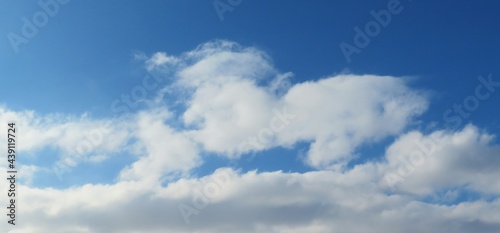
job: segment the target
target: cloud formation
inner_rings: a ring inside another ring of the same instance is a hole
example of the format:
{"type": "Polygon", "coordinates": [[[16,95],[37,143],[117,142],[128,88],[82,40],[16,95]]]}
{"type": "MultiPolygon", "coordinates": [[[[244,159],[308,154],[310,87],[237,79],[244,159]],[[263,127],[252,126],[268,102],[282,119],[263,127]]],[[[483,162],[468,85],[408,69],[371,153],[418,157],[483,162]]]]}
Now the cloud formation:
{"type": "MultiPolygon", "coordinates": [[[[132,153],[137,160],[123,167],[112,184],[89,184],[61,189],[46,187],[33,187],[27,182],[20,187],[20,210],[19,225],[8,233],[80,232],[84,233],[231,232],[313,233],[348,232],[497,232],[500,227],[500,184],[497,179],[500,147],[495,142],[494,137],[473,125],[455,131],[439,130],[426,134],[410,128],[417,118],[428,109],[429,99],[425,92],[411,87],[407,78],[373,75],[340,74],[301,83],[292,83],[293,73],[279,71],[273,64],[271,58],[262,51],[227,41],[213,41],[175,57],[159,51],[145,60],[145,69],[163,75],[171,81],[159,91],[149,107],[125,116],[95,119],[86,115],[79,117],[58,114],[42,116],[32,111],[16,112],[2,106],[0,116],[3,122],[14,119],[23,127],[19,134],[21,151],[35,155],[46,147],[54,147],[62,160],[76,167],[86,161],[98,163],[111,156],[122,153],[132,153]],[[311,170],[303,173],[276,171],[270,172],[242,171],[234,167],[222,167],[205,177],[193,176],[209,152],[232,159],[278,147],[294,148],[297,143],[306,143],[310,146],[303,161],[311,170]],[[395,137],[379,160],[366,162],[348,169],[347,163],[363,152],[359,147],[395,137]],[[478,198],[465,200],[459,199],[462,192],[478,192],[478,198]],[[183,105],[177,108],[169,108],[169,102],[180,100],[183,105]],[[390,186],[387,177],[393,175],[401,178],[390,186]]],[[[45,168],[32,164],[23,164],[32,176],[45,168]]],[[[1,161],[0,172],[5,173],[5,161],[1,161]]],[[[0,189],[7,189],[7,183],[2,180],[0,189]]]]}

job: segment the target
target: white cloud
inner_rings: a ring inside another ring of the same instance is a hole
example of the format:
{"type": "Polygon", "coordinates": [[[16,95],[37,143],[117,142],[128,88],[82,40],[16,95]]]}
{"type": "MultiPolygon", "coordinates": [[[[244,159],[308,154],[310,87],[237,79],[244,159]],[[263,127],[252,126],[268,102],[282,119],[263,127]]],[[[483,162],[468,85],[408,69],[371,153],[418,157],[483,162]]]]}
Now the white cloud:
{"type": "Polygon", "coordinates": [[[120,175],[120,180],[140,180],[144,179],[152,181],[157,181],[161,176],[169,173],[178,171],[182,172],[186,172],[200,163],[200,160],[196,144],[181,132],[177,132],[169,126],[164,124],[164,121],[169,118],[169,113],[163,110],[148,112],[141,112],[137,117],[137,127],[136,136],[139,141],[139,145],[143,147],[145,151],[141,154],[145,155],[135,162],[129,167],[124,169],[120,175]]]}
{"type": "Polygon", "coordinates": [[[485,133],[481,133],[478,128],[472,125],[468,125],[463,130],[456,132],[436,131],[429,135],[424,135],[419,132],[411,132],[400,137],[394,144],[389,147],[386,155],[388,163],[386,174],[399,177],[403,180],[395,185],[398,190],[423,195],[428,195],[444,189],[465,188],[474,191],[500,195],[500,181],[496,178],[500,176],[500,171],[496,168],[500,167],[500,145],[491,145],[495,136],[485,133]]]}
{"type": "MultiPolygon", "coordinates": [[[[179,61],[178,59],[172,56],[170,56],[163,52],[157,52],[150,57],[152,58],[147,59],[145,63],[146,63],[146,66],[147,70],[152,70],[159,66],[168,65],[176,65],[179,61]]],[[[136,55],[136,57],[140,58],[144,55],[136,55]]]]}
{"type": "Polygon", "coordinates": [[[25,185],[31,185],[34,177],[35,175],[36,174],[42,170],[41,168],[34,165],[22,165],[18,168],[23,172],[18,175],[19,181],[21,183],[25,185]]]}
{"type": "MultiPolygon", "coordinates": [[[[174,110],[165,108],[160,101],[152,108],[125,117],[94,119],[87,116],[39,115],[32,111],[17,112],[0,107],[0,121],[17,120],[22,152],[35,154],[44,148],[53,147],[62,155],[62,159],[73,166],[83,161],[97,163],[115,153],[134,153],[138,159],[122,169],[114,184],[89,184],[62,189],[29,187],[29,181],[19,186],[19,225],[7,232],[37,233],[52,232],[56,233],[77,232],[94,233],[225,232],[318,233],[329,232],[458,232],[498,232],[500,228],[500,185],[498,181],[499,147],[490,135],[471,125],[457,132],[438,131],[425,135],[417,131],[405,132],[414,119],[428,108],[428,100],[425,94],[409,86],[405,78],[387,76],[342,74],[313,81],[291,84],[286,81],[292,74],[279,72],[265,53],[254,48],[245,48],[233,42],[217,41],[201,45],[194,50],[174,57],[160,52],[145,60],[148,69],[172,76],[172,83],[158,92],[163,95],[166,90],[178,92],[185,105],[174,110]],[[197,178],[190,175],[203,161],[203,153],[212,152],[233,158],[251,150],[259,151],[282,146],[292,146],[299,142],[311,143],[305,162],[319,170],[302,173],[286,173],[279,171],[259,173],[255,171],[242,173],[231,168],[221,168],[209,175],[197,178]],[[384,161],[363,163],[350,169],[342,167],[363,144],[376,142],[391,136],[398,137],[387,149],[384,161]],[[400,169],[399,155],[410,155],[417,150],[430,150],[424,162],[406,179],[388,188],[385,176],[400,169]],[[476,192],[481,198],[452,205],[425,203],[422,198],[444,191],[445,202],[456,200],[462,188],[476,192]],[[78,148],[83,150],[82,141],[100,141],[80,157],[70,156],[78,148]],[[191,208],[192,214],[188,216],[179,210],[180,205],[191,208]],[[430,138],[440,142],[429,147],[430,138]],[[496,197],[489,200],[481,197],[487,194],[496,197]]],[[[27,180],[41,168],[27,164],[25,168],[27,180]]],[[[0,190],[7,190],[8,184],[4,178],[0,183],[0,190]]],[[[5,160],[0,162],[0,173],[5,173],[5,160]]],[[[11,229],[4,222],[1,229],[11,229]]]]}
{"type": "Polygon", "coordinates": [[[293,86],[283,98],[290,111],[297,115],[297,119],[279,135],[279,141],[284,144],[292,144],[298,141],[313,141],[308,154],[308,163],[316,167],[327,167],[333,163],[347,159],[355,152],[356,148],[365,143],[377,141],[391,135],[396,135],[404,130],[407,125],[411,122],[413,117],[418,116],[426,110],[428,104],[426,98],[423,94],[408,87],[404,79],[386,76],[362,75],[341,75],[324,79],[315,82],[307,82],[293,86]]]}
{"type": "Polygon", "coordinates": [[[182,179],[162,188],[145,182],[122,182],[112,185],[88,185],[63,190],[23,188],[23,194],[20,198],[23,224],[17,225],[17,230],[25,233],[40,232],[65,232],[69,229],[84,229],[93,233],[116,232],[266,232],[297,232],[304,230],[314,233],[337,231],[342,232],[433,232],[438,231],[469,232],[474,229],[483,232],[496,232],[500,224],[500,204],[498,200],[491,202],[478,201],[449,206],[424,203],[412,200],[412,196],[398,195],[388,195],[376,188],[372,190],[369,170],[340,173],[332,171],[309,172],[304,174],[275,172],[239,174],[232,170],[225,169],[231,178],[210,201],[210,205],[199,212],[190,216],[191,223],[186,224],[178,208],[180,202],[193,207],[193,201],[209,180],[214,178],[221,170],[210,176],[197,179],[182,179]]]}
{"type": "MultiPolygon", "coordinates": [[[[269,57],[261,51],[251,48],[243,48],[231,42],[217,41],[200,46],[197,50],[183,54],[178,58],[184,65],[175,72],[176,82],[169,88],[188,89],[186,109],[182,116],[185,124],[196,128],[188,132],[190,136],[203,145],[205,150],[233,156],[253,150],[259,151],[278,146],[291,146],[300,141],[312,142],[307,159],[308,164],[318,168],[326,168],[349,160],[358,147],[368,142],[374,142],[403,131],[413,118],[426,110],[428,102],[424,93],[409,88],[406,79],[388,76],[364,75],[352,75],[344,74],[313,81],[289,85],[279,88],[291,74],[278,72],[273,66],[269,57]],[[262,140],[263,136],[259,136],[262,130],[268,128],[275,114],[272,110],[284,108],[298,117],[282,130],[273,133],[269,140],[262,140]],[[243,147],[242,142],[259,140],[261,143],[247,143],[254,145],[243,147]],[[267,84],[262,80],[273,80],[267,84]],[[281,93],[276,92],[281,88],[281,93]]],[[[160,66],[159,71],[165,68],[160,66]]]]}
{"type": "MultiPolygon", "coordinates": [[[[131,136],[128,121],[121,120],[118,124],[114,119],[93,119],[85,114],[79,117],[68,115],[58,114],[40,115],[33,111],[22,111],[18,112],[2,107],[0,110],[0,121],[5,122],[9,122],[13,121],[16,122],[18,142],[20,146],[18,148],[19,152],[31,154],[35,156],[38,151],[45,148],[53,148],[60,152],[63,158],[61,159],[68,159],[82,161],[88,157],[100,153],[108,154],[120,152],[124,145],[131,136]]],[[[6,131],[5,124],[0,127],[6,131]]],[[[1,138],[6,140],[6,135],[2,135],[1,138]]]]}

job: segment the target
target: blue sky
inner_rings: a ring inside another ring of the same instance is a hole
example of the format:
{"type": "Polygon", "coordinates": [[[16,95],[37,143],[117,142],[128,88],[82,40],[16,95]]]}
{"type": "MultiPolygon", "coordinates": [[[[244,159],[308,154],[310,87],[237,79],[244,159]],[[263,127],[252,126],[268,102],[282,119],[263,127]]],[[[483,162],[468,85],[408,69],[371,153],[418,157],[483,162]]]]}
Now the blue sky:
{"type": "Polygon", "coordinates": [[[203,229],[211,232],[283,232],[330,232],[332,228],[394,232],[435,232],[459,228],[498,233],[500,222],[474,211],[500,213],[500,186],[495,169],[499,164],[500,104],[499,83],[500,19],[497,2],[406,0],[370,1],[225,1],[111,1],[41,0],[39,1],[0,1],[0,35],[0,69],[3,79],[0,91],[2,121],[19,121],[21,184],[35,209],[23,209],[28,219],[41,218],[31,223],[25,222],[8,232],[40,232],[52,225],[51,216],[69,216],[60,232],[122,232],[126,229],[132,232],[192,232],[203,229]],[[155,217],[144,218],[151,227],[130,226],[123,229],[112,218],[107,225],[87,216],[91,211],[117,213],[137,205],[144,196],[150,201],[148,205],[151,215],[171,216],[168,224],[155,217]],[[222,194],[210,198],[208,207],[195,207],[196,213],[187,211],[180,203],[190,204],[196,197],[195,189],[202,189],[220,174],[233,177],[226,188],[219,184],[222,194]],[[375,212],[396,208],[402,217],[417,209],[422,222],[432,222],[430,216],[447,215],[452,219],[441,218],[426,228],[410,230],[404,221],[389,214],[371,218],[357,211],[375,212]],[[416,165],[410,176],[394,184],[387,178],[401,169],[401,155],[414,155],[416,150],[425,154],[424,165],[416,165]],[[13,44],[12,35],[24,36],[23,29],[44,13],[45,4],[53,12],[26,43],[13,44]],[[342,204],[346,214],[331,213],[337,204],[353,202],[367,193],[380,201],[380,206],[342,204]],[[112,106],[123,106],[122,95],[132,95],[139,89],[146,90],[140,102],[125,113],[112,106]],[[91,204],[83,196],[87,193],[116,193],[116,199],[91,204]],[[273,130],[274,119],[288,111],[292,112],[289,124],[282,121],[284,130],[273,130]],[[263,200],[287,200],[268,203],[238,190],[262,190],[263,200]],[[429,153],[414,143],[433,139],[438,138],[429,153]],[[269,131],[269,141],[248,146],[249,139],[263,135],[269,131]],[[213,213],[222,209],[243,211],[247,222],[226,212],[213,213]],[[342,43],[356,46],[360,51],[346,56],[342,49],[342,43]],[[369,41],[362,47],[356,45],[358,28],[369,41]],[[372,15],[390,14],[385,27],[372,15]],[[40,203],[52,203],[54,207],[43,214],[39,212],[40,203]],[[376,25],[378,31],[370,36],[366,25],[376,25]],[[354,218],[368,221],[366,226],[356,226],[354,218]],[[79,204],[97,209],[77,211],[79,204]],[[66,195],[76,196],[65,200],[49,199],[66,195]],[[257,203],[237,201],[254,197],[257,203]],[[287,222],[286,214],[301,220],[287,222]],[[345,187],[339,191],[328,191],[328,187],[345,187]],[[270,213],[267,219],[260,216],[261,212],[270,213]],[[121,193],[134,193],[126,199],[121,193]],[[445,228],[452,222],[457,228],[445,228]],[[383,224],[395,226],[390,231],[383,224]],[[329,218],[340,219],[328,224],[329,218]],[[146,89],[145,83],[155,86],[146,89]]]}

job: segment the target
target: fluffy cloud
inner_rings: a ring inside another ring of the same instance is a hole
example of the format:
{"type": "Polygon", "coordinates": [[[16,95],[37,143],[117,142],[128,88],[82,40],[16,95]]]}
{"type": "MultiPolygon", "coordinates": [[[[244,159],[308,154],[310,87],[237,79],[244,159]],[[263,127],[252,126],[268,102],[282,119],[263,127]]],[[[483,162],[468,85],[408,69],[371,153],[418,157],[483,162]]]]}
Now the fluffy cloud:
{"type": "Polygon", "coordinates": [[[316,167],[325,167],[334,162],[345,159],[352,155],[356,148],[366,142],[375,142],[388,136],[400,133],[411,121],[413,117],[421,114],[427,107],[427,100],[423,94],[407,87],[404,79],[385,76],[361,75],[341,75],[314,82],[310,82],[294,85],[284,97],[285,104],[289,107],[289,111],[297,115],[297,119],[278,136],[282,144],[291,144],[298,141],[312,141],[308,156],[308,163],[316,167]]]}
{"type": "MultiPolygon", "coordinates": [[[[186,110],[182,115],[185,124],[196,128],[189,132],[190,136],[203,145],[205,150],[233,156],[252,151],[258,151],[280,146],[291,146],[298,142],[312,142],[308,155],[307,162],[314,167],[324,168],[336,163],[348,161],[357,148],[367,142],[375,142],[388,136],[402,132],[412,119],[425,111],[428,104],[426,96],[421,92],[409,88],[406,79],[387,76],[363,75],[339,75],[289,86],[281,84],[292,75],[278,72],[265,54],[252,48],[245,48],[230,42],[218,41],[203,45],[194,51],[183,54],[177,58],[182,64],[173,75],[175,77],[173,87],[190,91],[187,99],[186,110]],[[274,120],[287,114],[291,116],[286,122],[274,120]]],[[[175,69],[168,63],[156,67],[159,71],[175,69]]]]}
{"type": "Polygon", "coordinates": [[[135,162],[129,167],[124,169],[120,175],[120,180],[148,180],[153,182],[159,180],[162,176],[174,171],[187,172],[199,163],[199,155],[196,144],[191,140],[180,132],[178,132],[163,123],[169,117],[169,113],[163,110],[139,113],[137,117],[137,131],[135,131],[135,136],[138,140],[139,145],[143,148],[144,152],[139,153],[145,155],[135,162]]]}
{"type": "MultiPolygon", "coordinates": [[[[89,184],[62,189],[31,187],[29,181],[35,172],[47,168],[25,163],[27,181],[19,187],[19,223],[14,229],[3,223],[2,229],[10,229],[8,233],[77,232],[87,233],[232,232],[310,233],[337,232],[498,232],[500,228],[500,184],[497,180],[500,148],[494,141],[494,136],[470,125],[459,131],[436,131],[429,134],[407,130],[415,118],[428,108],[428,98],[422,91],[412,88],[405,77],[343,74],[291,85],[292,73],[278,71],[264,52],[226,41],[216,41],[201,45],[192,51],[176,56],[161,52],[144,59],[146,69],[168,76],[171,80],[158,94],[152,108],[121,117],[94,119],[87,116],[39,115],[32,111],[15,112],[4,107],[0,109],[1,121],[16,120],[21,129],[19,134],[23,152],[35,154],[47,147],[53,147],[65,159],[77,166],[82,161],[98,163],[111,154],[130,153],[136,155],[137,160],[122,168],[113,184],[89,184]],[[291,147],[300,142],[310,143],[305,162],[316,170],[300,173],[241,171],[236,168],[220,168],[204,177],[193,177],[191,172],[203,163],[204,153],[214,153],[231,158],[239,157],[250,151],[261,151],[277,147],[291,147]],[[388,147],[381,161],[364,163],[348,169],[344,166],[363,144],[378,142],[389,137],[397,138],[388,147]],[[463,190],[479,193],[477,198],[470,200],[456,200],[463,190]],[[168,110],[169,101],[182,100],[183,106],[168,110]],[[439,199],[433,203],[425,198],[433,195],[451,200],[452,204],[439,199]],[[392,175],[398,180],[389,186],[387,177],[392,175]],[[413,170],[403,170],[408,160],[413,170]],[[80,149],[82,156],[70,156],[80,149]]],[[[0,182],[0,189],[7,190],[8,184],[5,180],[0,182]]],[[[5,173],[5,160],[0,162],[0,173],[5,173]]]]}
{"type": "Polygon", "coordinates": [[[500,166],[500,146],[493,144],[495,136],[485,133],[481,133],[479,129],[472,125],[468,125],[463,130],[456,132],[437,131],[427,135],[417,132],[411,132],[402,136],[388,148],[386,157],[388,162],[387,167],[387,180],[394,183],[397,189],[403,191],[421,195],[429,195],[444,190],[465,189],[478,192],[500,195],[500,182],[497,178],[500,174],[497,168],[500,166]]]}
{"type": "Polygon", "coordinates": [[[500,204],[498,200],[490,202],[480,201],[466,202],[451,206],[432,204],[416,201],[409,195],[388,195],[373,185],[370,169],[355,170],[344,173],[329,171],[308,172],[304,174],[276,172],[261,173],[251,172],[240,174],[230,168],[224,168],[207,177],[186,179],[181,179],[164,187],[142,182],[122,182],[112,185],[87,185],[64,190],[23,188],[23,194],[19,201],[28,207],[21,208],[23,222],[14,232],[34,233],[43,232],[90,232],[94,233],[115,232],[264,232],[299,232],[305,229],[312,233],[335,232],[426,232],[442,231],[465,232],[476,230],[483,232],[496,232],[500,224],[500,204]],[[179,208],[180,203],[194,209],[187,215],[190,223],[186,224],[179,208]],[[213,192],[205,188],[211,183],[216,184],[213,192]]]}
{"type": "MultiPolygon", "coordinates": [[[[16,122],[18,131],[18,142],[21,146],[18,149],[20,153],[35,154],[45,148],[52,148],[59,152],[61,157],[61,161],[65,160],[68,165],[73,166],[83,161],[92,160],[92,156],[119,153],[131,136],[130,124],[124,119],[118,122],[113,119],[93,119],[86,114],[79,117],[70,115],[58,114],[41,115],[33,111],[23,111],[17,112],[1,106],[0,111],[0,122],[16,122]]],[[[1,125],[2,130],[6,131],[6,125],[1,125]]],[[[2,135],[1,139],[6,141],[6,135],[2,135]]]]}

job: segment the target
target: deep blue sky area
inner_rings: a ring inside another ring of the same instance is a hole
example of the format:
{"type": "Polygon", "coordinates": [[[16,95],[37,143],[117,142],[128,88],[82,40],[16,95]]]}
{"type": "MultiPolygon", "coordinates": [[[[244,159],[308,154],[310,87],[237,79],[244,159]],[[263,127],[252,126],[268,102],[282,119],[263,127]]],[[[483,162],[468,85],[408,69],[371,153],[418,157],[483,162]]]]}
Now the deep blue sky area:
{"type": "MultiPolygon", "coordinates": [[[[406,75],[419,77],[413,85],[443,93],[436,101],[436,105],[443,107],[458,100],[471,91],[468,87],[475,85],[477,75],[499,74],[498,61],[500,16],[497,11],[500,4],[496,2],[401,0],[401,13],[392,16],[389,25],[383,28],[359,54],[352,54],[352,63],[347,63],[339,47],[340,42],[353,43],[354,27],[362,28],[373,19],[369,12],[387,9],[387,1],[364,2],[346,1],[244,1],[231,12],[225,12],[221,22],[211,1],[73,1],[60,7],[59,12],[26,44],[19,45],[20,52],[15,54],[6,36],[0,42],[1,59],[0,67],[5,81],[0,90],[0,98],[9,99],[10,107],[35,109],[42,112],[68,112],[81,113],[83,109],[91,111],[98,115],[108,115],[111,101],[134,86],[142,77],[141,64],[133,61],[133,53],[139,51],[147,54],[162,51],[175,55],[194,48],[201,43],[215,39],[228,39],[246,46],[255,46],[269,53],[278,69],[295,73],[294,82],[315,79],[346,71],[361,74],[365,73],[400,76],[406,75]]],[[[0,33],[6,35],[10,32],[20,33],[23,24],[22,17],[30,18],[41,9],[35,1],[2,1],[0,13],[6,18],[0,24],[0,33]]]]}

